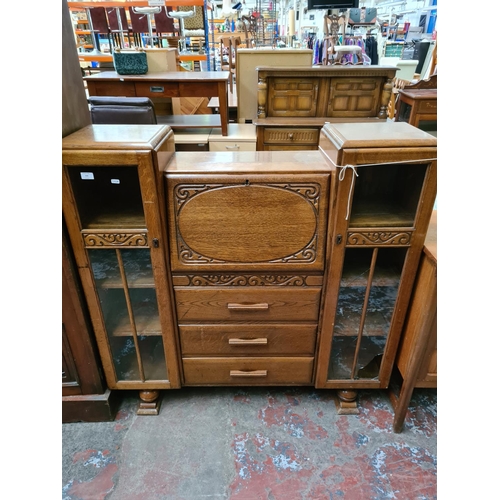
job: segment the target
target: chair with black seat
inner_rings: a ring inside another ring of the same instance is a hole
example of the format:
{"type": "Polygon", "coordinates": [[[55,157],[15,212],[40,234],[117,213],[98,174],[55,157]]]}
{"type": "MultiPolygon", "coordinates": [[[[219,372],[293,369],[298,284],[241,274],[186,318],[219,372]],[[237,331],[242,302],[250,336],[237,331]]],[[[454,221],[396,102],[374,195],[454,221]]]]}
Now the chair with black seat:
{"type": "Polygon", "coordinates": [[[88,98],[88,102],[90,106],[91,120],[93,124],[157,124],[157,119],[153,102],[148,97],[125,97],[93,96],[88,98]]]}

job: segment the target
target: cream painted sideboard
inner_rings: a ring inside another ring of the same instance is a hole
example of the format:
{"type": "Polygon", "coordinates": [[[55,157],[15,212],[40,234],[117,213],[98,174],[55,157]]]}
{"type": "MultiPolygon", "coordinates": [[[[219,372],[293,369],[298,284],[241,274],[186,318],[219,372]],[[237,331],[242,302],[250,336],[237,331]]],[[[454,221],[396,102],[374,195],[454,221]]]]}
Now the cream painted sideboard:
{"type": "Polygon", "coordinates": [[[255,48],[253,49],[238,49],[236,65],[237,65],[236,82],[238,101],[238,112],[237,119],[239,123],[251,122],[257,117],[257,87],[258,81],[256,68],[259,66],[270,66],[274,67],[283,66],[312,66],[313,51],[309,49],[287,49],[255,48]]]}

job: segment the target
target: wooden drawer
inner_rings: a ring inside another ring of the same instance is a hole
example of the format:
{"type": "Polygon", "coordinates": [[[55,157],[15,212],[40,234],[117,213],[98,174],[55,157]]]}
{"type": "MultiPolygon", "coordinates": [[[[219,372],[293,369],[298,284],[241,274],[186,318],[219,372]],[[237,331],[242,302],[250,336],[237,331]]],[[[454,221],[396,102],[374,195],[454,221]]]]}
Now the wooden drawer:
{"type": "Polygon", "coordinates": [[[264,128],[264,144],[308,145],[317,146],[319,139],[319,129],[295,128],[283,128],[264,128]]]}
{"type": "Polygon", "coordinates": [[[265,385],[307,385],[312,384],[312,377],[314,357],[260,357],[228,358],[218,357],[216,358],[183,358],[184,376],[184,385],[240,385],[244,386],[265,385]]]}
{"type": "Polygon", "coordinates": [[[295,145],[281,144],[283,145],[277,144],[271,145],[265,144],[262,151],[298,151],[315,150],[319,149],[317,145],[295,145]]]}
{"type": "Polygon", "coordinates": [[[179,91],[177,86],[167,85],[163,82],[159,81],[157,82],[136,82],[135,84],[136,92],[138,96],[153,98],[164,97],[179,97],[179,91]]]}
{"type": "Polygon", "coordinates": [[[293,322],[297,321],[312,322],[317,322],[319,309],[321,291],[321,287],[313,287],[296,290],[292,289],[284,289],[248,288],[242,287],[238,290],[209,288],[205,289],[175,289],[175,295],[178,323],[183,324],[192,322],[235,321],[249,322],[254,321],[268,321],[275,322],[280,321],[293,322]]]}
{"type": "Polygon", "coordinates": [[[437,114],[437,100],[435,99],[431,99],[429,100],[424,100],[416,101],[415,106],[417,107],[416,111],[419,113],[424,114],[437,114]]]}
{"type": "Polygon", "coordinates": [[[209,141],[209,151],[237,151],[235,152],[243,151],[256,151],[256,142],[241,142],[235,141],[219,142],[215,142],[209,141]]]}
{"type": "MultiPolygon", "coordinates": [[[[323,270],[327,228],[330,174],[315,173],[294,176],[276,175],[199,175],[194,178],[167,173],[167,191],[171,266],[172,272],[223,271],[228,270],[232,273],[239,271],[264,271],[306,274],[323,270]]],[[[244,152],[235,154],[249,154],[244,152]]]]}
{"type": "Polygon", "coordinates": [[[314,355],[315,351],[317,324],[300,325],[296,324],[266,324],[262,325],[246,324],[226,324],[222,325],[180,325],[181,352],[183,356],[195,356],[208,355],[212,356],[223,355],[314,355]]]}
{"type": "Polygon", "coordinates": [[[87,84],[89,91],[89,95],[94,96],[114,96],[135,97],[136,93],[135,86],[133,82],[112,82],[108,81],[104,82],[92,81],[88,81],[87,84]]]}

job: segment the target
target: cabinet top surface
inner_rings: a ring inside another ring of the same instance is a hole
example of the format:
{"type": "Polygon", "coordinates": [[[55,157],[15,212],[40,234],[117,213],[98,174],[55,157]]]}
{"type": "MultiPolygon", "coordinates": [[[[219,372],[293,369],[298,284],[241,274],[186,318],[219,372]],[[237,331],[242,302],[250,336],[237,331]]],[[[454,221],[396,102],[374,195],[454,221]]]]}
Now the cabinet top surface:
{"type": "Polygon", "coordinates": [[[323,130],[326,136],[335,144],[340,148],[344,149],[351,148],[380,148],[395,147],[399,148],[404,147],[437,147],[437,139],[426,132],[404,122],[380,121],[378,122],[354,123],[345,123],[325,124],[323,130]]]}
{"type": "Polygon", "coordinates": [[[141,149],[150,150],[154,148],[171,130],[170,126],[164,125],[89,125],[63,138],[62,143],[63,150],[75,150],[84,149],[101,150],[105,149],[122,150],[141,149]]]}
{"type": "Polygon", "coordinates": [[[197,82],[210,81],[228,81],[230,73],[227,71],[220,71],[216,72],[212,71],[188,71],[152,72],[141,75],[121,75],[114,71],[105,71],[84,77],[84,80],[110,81],[166,81],[183,82],[193,81],[197,82]]]}
{"type": "Polygon", "coordinates": [[[412,98],[416,100],[425,99],[437,99],[437,89],[413,89],[415,90],[407,89],[401,89],[399,92],[402,94],[412,98]]]}
{"type": "Polygon", "coordinates": [[[304,66],[284,66],[280,67],[263,65],[256,68],[257,72],[264,72],[273,75],[278,75],[282,74],[296,76],[303,76],[296,73],[311,75],[317,74],[319,76],[324,73],[327,76],[387,76],[392,78],[398,70],[398,68],[391,66],[304,66]]]}
{"type": "Polygon", "coordinates": [[[250,173],[259,173],[264,172],[270,174],[290,172],[305,173],[311,173],[315,172],[330,173],[332,169],[320,151],[263,151],[225,152],[176,152],[165,170],[165,174],[188,173],[223,173],[227,174],[250,173]]]}

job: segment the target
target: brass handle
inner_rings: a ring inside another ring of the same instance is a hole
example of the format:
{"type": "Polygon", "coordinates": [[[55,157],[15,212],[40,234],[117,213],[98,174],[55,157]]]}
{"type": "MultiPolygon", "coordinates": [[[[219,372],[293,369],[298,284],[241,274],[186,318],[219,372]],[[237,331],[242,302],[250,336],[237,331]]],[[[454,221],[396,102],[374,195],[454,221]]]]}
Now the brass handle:
{"type": "Polygon", "coordinates": [[[244,339],[238,338],[229,338],[228,341],[229,345],[234,345],[238,346],[239,345],[267,345],[269,339],[265,338],[244,339]]]}
{"type": "Polygon", "coordinates": [[[293,140],[293,136],[294,134],[293,133],[289,133],[288,136],[290,140],[293,140]]]}
{"type": "Polygon", "coordinates": [[[234,370],[230,370],[230,377],[266,377],[267,375],[267,370],[258,370],[248,371],[234,370]]]}
{"type": "Polygon", "coordinates": [[[164,92],[164,87],[162,86],[150,86],[150,91],[153,92],[164,92]]]}
{"type": "Polygon", "coordinates": [[[227,306],[229,310],[233,310],[237,311],[240,310],[244,311],[261,310],[268,310],[269,308],[269,304],[267,303],[228,303],[227,306]]]}

